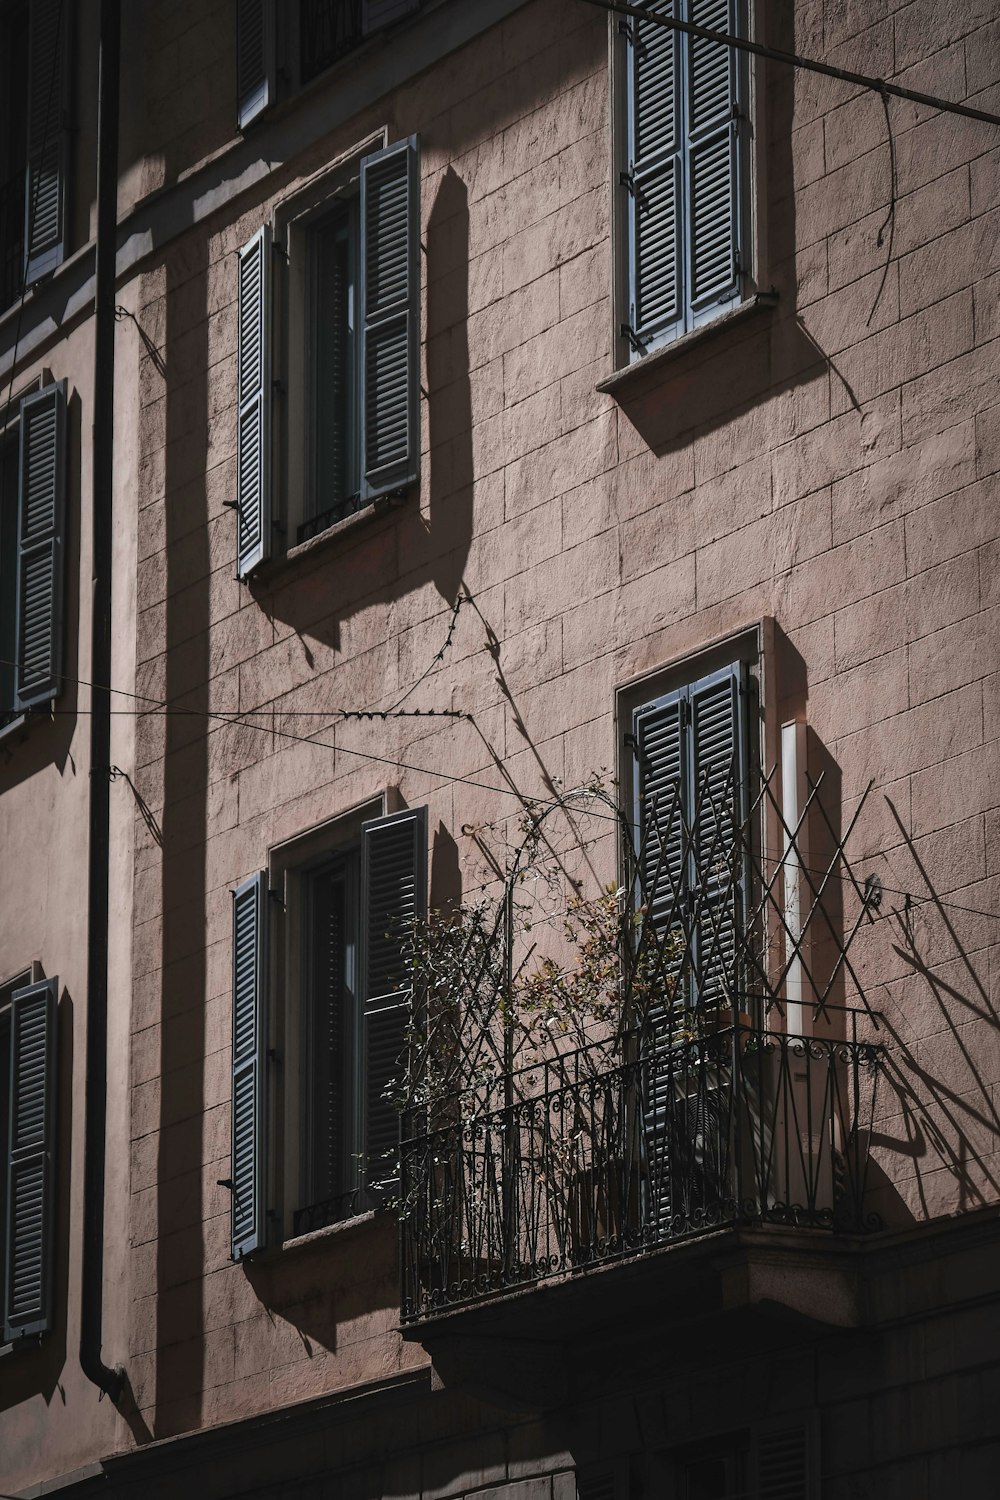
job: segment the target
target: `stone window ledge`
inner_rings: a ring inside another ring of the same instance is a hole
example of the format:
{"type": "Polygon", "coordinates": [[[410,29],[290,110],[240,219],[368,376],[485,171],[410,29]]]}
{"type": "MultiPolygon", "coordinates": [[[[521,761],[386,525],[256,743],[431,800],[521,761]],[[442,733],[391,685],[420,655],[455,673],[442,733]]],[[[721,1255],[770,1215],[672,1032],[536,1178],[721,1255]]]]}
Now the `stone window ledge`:
{"type": "Polygon", "coordinates": [[[655,385],[668,367],[739,325],[774,307],[778,299],[776,293],[757,293],[729,311],[633,362],[597,384],[596,391],[622,401],[638,395],[655,385]]]}

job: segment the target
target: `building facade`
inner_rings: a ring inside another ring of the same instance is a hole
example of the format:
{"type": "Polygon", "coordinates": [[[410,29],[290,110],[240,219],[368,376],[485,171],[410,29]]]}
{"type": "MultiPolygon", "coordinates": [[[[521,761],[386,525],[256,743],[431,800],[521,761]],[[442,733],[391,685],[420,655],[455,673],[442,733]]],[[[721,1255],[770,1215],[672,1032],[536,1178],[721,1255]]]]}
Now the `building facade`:
{"type": "Polygon", "coordinates": [[[0,1490],[72,1494],[536,1500],[988,1494],[999,1455],[998,1029],[997,285],[1000,29],[990,6],[681,0],[603,7],[580,0],[152,0],[0,3],[4,70],[0,467],[0,1078],[5,1346],[0,1354],[0,1490]]]}

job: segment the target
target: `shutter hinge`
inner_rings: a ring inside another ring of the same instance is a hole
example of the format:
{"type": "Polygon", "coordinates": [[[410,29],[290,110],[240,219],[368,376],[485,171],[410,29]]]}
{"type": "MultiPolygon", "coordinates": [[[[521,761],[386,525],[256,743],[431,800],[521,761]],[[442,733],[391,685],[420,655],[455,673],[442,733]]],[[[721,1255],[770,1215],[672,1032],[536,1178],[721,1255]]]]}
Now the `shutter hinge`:
{"type": "Polygon", "coordinates": [[[285,523],[279,519],[272,519],[271,525],[273,530],[280,536],[284,538],[287,533],[287,529],[285,523]]]}
{"type": "Polygon", "coordinates": [[[640,753],[640,749],[637,737],[632,733],[626,733],[623,737],[623,741],[626,747],[630,749],[637,758],[640,753]]]}
{"type": "Polygon", "coordinates": [[[272,239],[271,244],[272,251],[281,257],[286,264],[290,263],[290,257],[288,252],[279,244],[272,239]]]}
{"type": "Polygon", "coordinates": [[[692,721],[692,708],[689,700],[685,698],[680,701],[680,715],[681,727],[688,727],[692,721]]]}
{"type": "Polygon", "coordinates": [[[619,171],[619,184],[624,187],[634,196],[636,195],[636,187],[634,170],[630,168],[631,169],[619,171]]]}
{"type": "Polygon", "coordinates": [[[619,20],[618,30],[620,34],[625,36],[633,46],[635,43],[635,30],[631,22],[627,19],[619,20]]]}
{"type": "Polygon", "coordinates": [[[272,379],[272,390],[281,395],[287,395],[287,387],[285,383],[282,379],[276,377],[272,379]]]}
{"type": "Polygon", "coordinates": [[[622,337],[626,338],[632,349],[640,355],[646,353],[646,346],[638,337],[629,323],[622,323],[620,326],[620,332],[622,337]]]}
{"type": "Polygon", "coordinates": [[[284,900],[277,890],[270,888],[268,890],[268,896],[271,901],[280,907],[283,912],[287,908],[284,900]]]}
{"type": "Polygon", "coordinates": [[[224,508],[228,508],[239,512],[241,508],[238,499],[229,499],[222,502],[224,508]]]}

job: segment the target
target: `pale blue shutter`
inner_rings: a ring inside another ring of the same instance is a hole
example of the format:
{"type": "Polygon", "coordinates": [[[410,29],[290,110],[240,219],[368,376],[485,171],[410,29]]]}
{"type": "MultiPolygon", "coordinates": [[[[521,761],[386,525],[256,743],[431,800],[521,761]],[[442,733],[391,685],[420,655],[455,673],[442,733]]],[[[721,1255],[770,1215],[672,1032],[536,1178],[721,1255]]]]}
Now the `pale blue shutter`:
{"type": "Polygon", "coordinates": [[[235,1261],[263,1246],[266,1240],[265,1195],[265,1155],[267,927],[268,880],[265,870],[244,881],[233,894],[233,1023],[232,1066],[232,1256],[235,1261]]]}
{"type": "Polygon", "coordinates": [[[46,1331],[51,1326],[55,1125],[56,1103],[56,979],[48,979],[13,992],[11,1003],[11,1048],[9,1158],[6,1168],[6,1186],[8,1206],[4,1334],[5,1341],[46,1331]]]}
{"type": "Polygon", "coordinates": [[[361,1098],[363,1153],[369,1197],[377,1201],[386,1184],[397,1177],[398,1114],[391,1100],[385,1097],[388,1085],[400,1075],[410,1010],[411,980],[407,951],[417,922],[426,916],[426,875],[427,855],[426,810],[422,808],[367,822],[363,827],[362,858],[361,981],[362,1002],[362,1077],[361,1098]]]}
{"type": "Polygon", "coordinates": [[[274,0],[237,0],[237,92],[239,129],[244,129],[274,102],[276,78],[275,52],[276,24],[274,0]]]}
{"type": "Polygon", "coordinates": [[[361,250],[360,297],[361,307],[360,402],[362,442],[362,503],[412,486],[419,479],[419,335],[420,311],[419,240],[419,156],[416,136],[364,158],[361,165],[361,250]]]}
{"type": "Polygon", "coordinates": [[[29,9],[27,164],[25,183],[25,282],[29,286],[60,264],[65,256],[67,152],[67,36],[72,8],[68,0],[32,0],[29,9]]]}
{"type": "MultiPolygon", "coordinates": [[[[687,237],[689,269],[687,298],[692,324],[718,312],[720,306],[738,299],[740,291],[741,125],[741,82],[744,66],[740,53],[727,45],[690,37],[687,48],[687,237]]],[[[688,0],[691,22],[723,33],[740,34],[742,5],[736,0],[688,0]]]]}
{"type": "Polygon", "coordinates": [[[237,470],[237,576],[245,579],[270,553],[271,512],[270,507],[270,233],[264,225],[240,251],[238,274],[238,393],[237,470]]]}
{"type": "MultiPolygon", "coordinates": [[[[628,162],[622,186],[627,195],[630,279],[628,328],[633,357],[674,333],[682,316],[682,265],[680,236],[682,177],[682,137],[679,106],[680,34],[654,23],[633,19],[627,23],[627,62],[628,162]]],[[[676,17],[675,0],[653,0],[648,9],[655,14],[676,17]]]]}
{"type": "Polygon", "coordinates": [[[364,8],[363,28],[366,36],[393,24],[400,19],[415,12],[419,7],[421,0],[363,0],[364,8]]]}
{"type": "Polygon", "coordinates": [[[63,542],[65,499],[65,384],[60,382],[24,398],[20,406],[16,662],[15,695],[18,710],[51,701],[61,690],[63,562],[63,542]]]}
{"type": "Polygon", "coordinates": [[[692,855],[692,891],[695,920],[694,951],[694,1003],[701,1007],[731,1005],[734,1010],[745,1009],[740,992],[740,965],[745,886],[745,855],[743,826],[746,779],[746,743],[742,664],[735,663],[695,684],[690,688],[690,747],[691,781],[689,793],[694,836],[692,855]]]}

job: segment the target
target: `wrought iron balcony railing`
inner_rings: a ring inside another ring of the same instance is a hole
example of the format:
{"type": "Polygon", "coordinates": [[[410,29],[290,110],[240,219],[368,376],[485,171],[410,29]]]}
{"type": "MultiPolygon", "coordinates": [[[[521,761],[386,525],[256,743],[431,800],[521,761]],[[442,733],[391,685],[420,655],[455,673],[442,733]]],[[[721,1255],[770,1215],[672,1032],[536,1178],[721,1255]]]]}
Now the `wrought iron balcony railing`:
{"type": "Polygon", "coordinates": [[[592,1073],[595,1052],[587,1048],[498,1080],[467,1114],[456,1105],[449,1118],[428,1123],[427,1111],[412,1111],[402,1119],[402,1321],[412,1324],[564,1273],[576,1273],[724,1227],[782,1225],[855,1234],[878,1226],[866,1207],[867,1146],[881,1049],[867,1042],[781,1034],[737,1023],[665,1043],[646,1037],[629,1037],[621,1065],[592,1073]]]}

